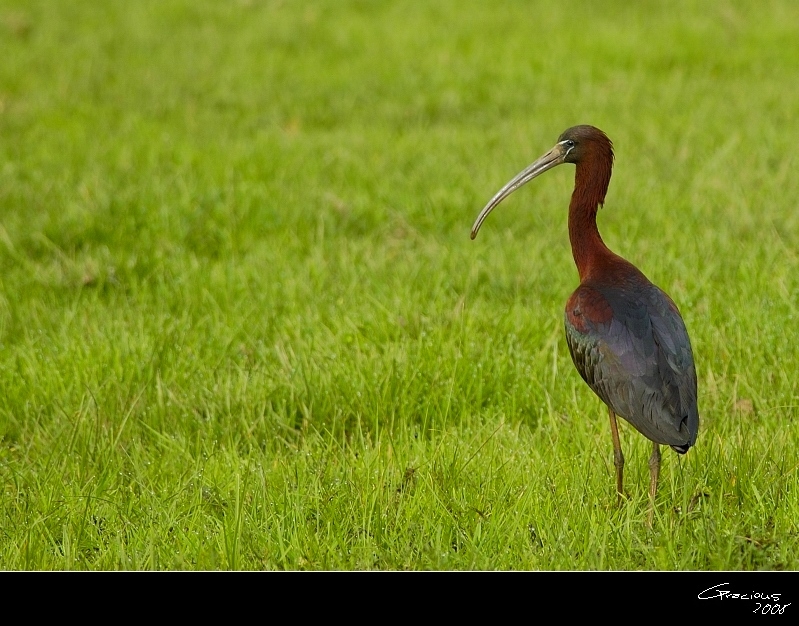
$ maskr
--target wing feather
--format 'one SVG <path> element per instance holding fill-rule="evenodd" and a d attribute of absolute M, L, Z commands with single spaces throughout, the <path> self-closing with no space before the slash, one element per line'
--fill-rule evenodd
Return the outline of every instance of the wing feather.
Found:
<path fill-rule="evenodd" d="M 645 288 L 628 289 L 587 284 L 581 285 L 568 302 L 565 321 L 567 341 L 573 361 L 584 380 L 611 409 L 651 440 L 674 447 L 679 452 L 685 452 L 695 442 L 698 429 L 697 382 L 692 350 L 686 328 L 674 303 L 656 286 L 648 283 Z"/>

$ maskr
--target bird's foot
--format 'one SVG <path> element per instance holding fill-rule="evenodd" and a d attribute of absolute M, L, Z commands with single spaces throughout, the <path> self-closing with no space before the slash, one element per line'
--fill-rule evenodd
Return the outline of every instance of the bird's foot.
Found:
<path fill-rule="evenodd" d="M 648 510 L 647 520 L 646 525 L 648 529 L 652 529 L 653 528 L 654 518 L 654 506 L 650 506 Z"/>

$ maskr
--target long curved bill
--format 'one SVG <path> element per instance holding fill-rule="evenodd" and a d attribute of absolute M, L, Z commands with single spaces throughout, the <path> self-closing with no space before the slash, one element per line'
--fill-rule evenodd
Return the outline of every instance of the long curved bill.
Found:
<path fill-rule="evenodd" d="M 471 230 L 471 240 L 475 239 L 482 224 L 490 212 L 505 198 L 531 180 L 548 170 L 563 163 L 568 151 L 563 144 L 558 143 L 549 151 L 526 168 L 502 187 L 480 212 Z"/>

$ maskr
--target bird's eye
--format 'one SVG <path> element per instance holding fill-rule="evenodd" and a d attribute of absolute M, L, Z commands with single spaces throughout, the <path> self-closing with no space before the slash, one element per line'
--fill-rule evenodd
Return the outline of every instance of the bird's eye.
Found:
<path fill-rule="evenodd" d="M 569 148 L 574 148 L 575 146 L 575 142 L 572 140 L 567 140 L 565 143 L 566 147 Z"/>

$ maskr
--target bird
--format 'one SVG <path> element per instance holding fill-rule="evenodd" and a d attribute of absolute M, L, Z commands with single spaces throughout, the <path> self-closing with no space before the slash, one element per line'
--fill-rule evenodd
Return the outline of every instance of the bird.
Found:
<path fill-rule="evenodd" d="M 699 425 L 697 378 L 693 353 L 686 326 L 674 301 L 631 263 L 610 250 L 599 234 L 596 218 L 599 208 L 603 207 L 611 177 L 614 160 L 613 143 L 603 131 L 591 125 L 579 125 L 567 129 L 559 137 L 554 147 L 515 176 L 499 190 L 480 212 L 471 230 L 473 241 L 489 213 L 509 195 L 544 172 L 564 163 L 575 164 L 575 182 L 568 213 L 568 228 L 571 250 L 581 283 L 566 302 L 564 319 L 566 339 L 572 360 L 581 377 L 608 408 L 613 445 L 618 503 L 624 499 L 623 480 L 624 459 L 619 437 L 617 416 L 623 418 L 654 444 L 649 462 L 650 476 L 648 525 L 652 526 L 661 460 L 660 445 L 667 445 L 680 454 L 685 454 L 696 442 Z"/>

